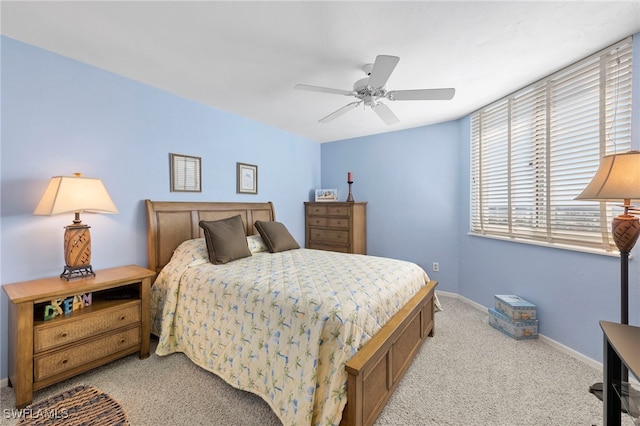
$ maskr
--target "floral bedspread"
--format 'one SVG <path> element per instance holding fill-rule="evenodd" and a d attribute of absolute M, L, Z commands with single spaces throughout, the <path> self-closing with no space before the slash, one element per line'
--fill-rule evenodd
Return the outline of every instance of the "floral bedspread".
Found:
<path fill-rule="evenodd" d="M 249 257 L 221 265 L 209 264 L 204 238 L 184 242 L 175 252 L 171 260 L 159 274 L 151 293 L 152 331 L 160 337 L 156 352 L 160 356 L 182 351 L 197 365 L 218 375 L 234 387 L 257 394 L 266 401 L 285 425 L 334 425 L 339 423 L 347 400 L 345 363 L 428 281 L 427 274 L 418 265 L 408 262 L 371 256 L 345 254 L 318 250 L 300 249 L 278 253 L 258 252 Z"/>

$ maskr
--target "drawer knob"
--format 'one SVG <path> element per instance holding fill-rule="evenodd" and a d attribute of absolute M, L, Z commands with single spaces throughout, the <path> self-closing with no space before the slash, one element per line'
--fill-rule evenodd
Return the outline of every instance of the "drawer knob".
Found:
<path fill-rule="evenodd" d="M 60 335 L 61 338 L 65 338 L 69 335 L 68 334 L 65 330 L 65 332 L 62 332 Z"/>
<path fill-rule="evenodd" d="M 120 320 L 125 320 L 126 316 L 124 315 L 123 314 L 120 318 Z"/>
<path fill-rule="evenodd" d="M 63 359 L 62 362 L 63 365 L 67 363 L 69 361 L 67 359 Z"/>
<path fill-rule="evenodd" d="M 126 339 L 125 338 L 121 338 L 120 341 L 121 345 L 122 344 L 126 342 Z"/>

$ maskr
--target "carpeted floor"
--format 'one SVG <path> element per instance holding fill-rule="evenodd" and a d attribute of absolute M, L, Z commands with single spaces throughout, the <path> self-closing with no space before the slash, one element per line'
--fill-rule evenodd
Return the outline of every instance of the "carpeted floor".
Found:
<path fill-rule="evenodd" d="M 601 371 L 573 358 L 540 340 L 515 341 L 487 325 L 487 314 L 459 299 L 440 295 L 443 311 L 436 314 L 436 335 L 424 344 L 400 385 L 378 420 L 377 425 L 454 425 L 537 426 L 602 425 L 602 403 L 587 391 L 591 384 L 603 380 Z M 147 360 L 140 360 L 133 355 L 34 393 L 35 402 L 80 384 L 91 385 L 107 393 L 122 404 L 133 426 L 160 425 L 280 425 L 279 421 L 264 402 L 254 395 L 233 389 L 217 377 L 195 366 L 182 353 L 160 358 L 154 354 Z M 1 388 L 3 414 L 0 424 L 15 425 L 16 421 L 8 414 L 14 403 L 13 389 Z M 629 418 L 623 418 L 623 426 L 633 425 Z"/>

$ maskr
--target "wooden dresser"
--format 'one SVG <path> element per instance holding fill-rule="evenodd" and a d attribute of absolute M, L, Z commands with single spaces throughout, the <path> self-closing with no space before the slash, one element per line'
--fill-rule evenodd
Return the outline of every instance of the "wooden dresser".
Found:
<path fill-rule="evenodd" d="M 9 299 L 9 379 L 15 391 L 17 408 L 21 408 L 31 403 L 34 391 L 129 354 L 139 352 L 140 359 L 148 357 L 150 350 L 150 313 L 149 298 L 151 282 L 155 272 L 138 266 L 132 265 L 96 271 L 96 276 L 67 281 L 59 277 L 47 278 L 4 285 L 3 288 Z M 84 298 L 73 298 L 84 293 Z M 61 308 L 55 315 L 56 306 Z"/>
<path fill-rule="evenodd" d="M 366 254 L 366 202 L 305 202 L 306 233 L 305 244 L 306 248 L 361 254 Z"/>

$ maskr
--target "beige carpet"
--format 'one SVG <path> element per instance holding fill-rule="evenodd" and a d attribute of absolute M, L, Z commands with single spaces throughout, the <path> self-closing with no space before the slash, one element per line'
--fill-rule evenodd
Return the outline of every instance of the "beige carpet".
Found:
<path fill-rule="evenodd" d="M 487 325 L 487 314 L 456 298 L 441 296 L 440 300 L 444 310 L 436 314 L 436 334 L 423 345 L 416 359 L 378 420 L 377 425 L 419 425 L 572 426 L 602 425 L 602 403 L 587 391 L 591 384 L 603 380 L 601 371 L 574 359 L 539 340 L 515 341 Z M 279 421 L 262 400 L 251 394 L 233 389 L 217 377 L 193 365 L 181 353 L 162 358 L 153 354 L 149 359 L 140 360 L 134 355 L 35 393 L 35 402 L 80 384 L 86 384 L 99 388 L 121 403 L 132 425 L 279 425 Z M 4 409 L 13 407 L 14 395 L 11 389 L 5 387 L 1 391 L 3 414 L 0 424 L 15 425 L 15 419 L 6 418 Z M 631 419 L 625 418 L 622 425 L 632 426 Z"/>

